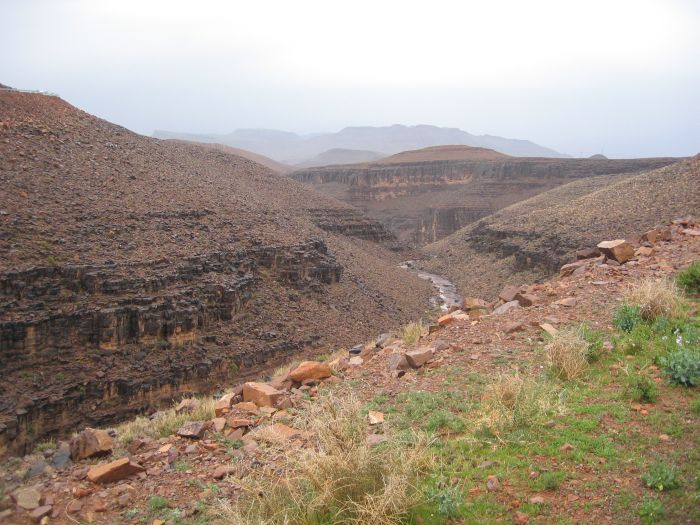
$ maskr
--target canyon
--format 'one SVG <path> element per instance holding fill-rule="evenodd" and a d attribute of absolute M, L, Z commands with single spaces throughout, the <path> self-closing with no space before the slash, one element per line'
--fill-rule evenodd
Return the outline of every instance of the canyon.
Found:
<path fill-rule="evenodd" d="M 249 159 L 216 148 L 144 137 L 80 111 L 54 95 L 3 90 L 0 94 L 0 179 L 4 194 L 0 208 L 0 369 L 0 453 L 22 454 L 38 440 L 64 436 L 81 426 L 114 423 L 138 413 L 149 413 L 187 393 L 216 391 L 235 378 L 257 377 L 293 355 L 316 354 L 353 345 L 386 326 L 399 326 L 427 311 L 433 287 L 397 266 L 405 257 L 392 232 L 354 208 L 308 188 Z"/>
<path fill-rule="evenodd" d="M 291 173 L 291 177 L 333 197 L 355 206 L 383 224 L 403 242 L 416 246 L 422 246 L 440 240 L 467 225 L 510 205 L 575 180 L 612 174 L 635 173 L 662 167 L 677 162 L 675 158 L 659 158 L 612 160 L 606 159 L 564 159 L 511 157 L 488 149 L 463 146 L 449 146 L 402 153 L 373 163 L 330 166 L 298 170 Z"/>

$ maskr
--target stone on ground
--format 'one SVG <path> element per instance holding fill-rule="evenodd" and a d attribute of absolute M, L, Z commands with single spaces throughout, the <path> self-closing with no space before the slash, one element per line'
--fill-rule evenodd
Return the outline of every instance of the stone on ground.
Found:
<path fill-rule="evenodd" d="M 609 259 L 611 259 L 621 264 L 626 262 L 634 256 L 634 249 L 630 243 L 623 239 L 616 239 L 618 240 L 604 241 L 598 244 L 597 246 L 601 252 Z"/>
<path fill-rule="evenodd" d="M 318 380 L 324 379 L 329 377 L 332 375 L 331 370 L 328 364 L 315 361 L 305 361 L 289 373 L 288 377 L 294 381 L 298 382 L 302 382 L 309 379 Z"/>
<path fill-rule="evenodd" d="M 375 425 L 384 423 L 384 414 L 381 412 L 375 411 L 371 411 L 371 409 L 368 413 L 368 420 L 370 425 Z"/>
<path fill-rule="evenodd" d="M 402 354 L 393 354 L 389 356 L 388 363 L 388 368 L 390 371 L 405 370 L 409 369 L 410 367 L 405 355 L 401 353 Z"/>
<path fill-rule="evenodd" d="M 501 305 L 496 308 L 493 313 L 497 315 L 502 315 L 506 313 L 510 310 L 519 306 L 519 302 L 515 300 L 512 300 Z"/>
<path fill-rule="evenodd" d="M 243 390 L 243 400 L 246 402 L 251 402 L 259 407 L 268 406 L 277 406 L 282 399 L 284 393 L 265 383 L 253 382 L 244 383 Z"/>
<path fill-rule="evenodd" d="M 128 457 L 124 457 L 106 464 L 101 465 L 91 468 L 87 474 L 88 479 L 94 483 L 103 484 L 118 481 L 125 478 L 143 471 L 145 469 L 140 465 L 131 461 Z"/>
<path fill-rule="evenodd" d="M 508 303 L 515 300 L 516 296 L 520 291 L 519 287 L 517 287 L 512 285 L 508 285 L 503 288 L 498 297 L 505 303 Z"/>
<path fill-rule="evenodd" d="M 19 489 L 13 493 L 13 498 L 18 506 L 26 510 L 33 510 L 39 507 L 41 498 L 41 493 L 36 489 L 32 487 L 27 487 Z"/>
<path fill-rule="evenodd" d="M 192 421 L 186 423 L 179 428 L 176 435 L 183 437 L 191 439 L 199 439 L 203 438 L 205 433 L 209 426 L 208 422 L 202 421 Z"/>
<path fill-rule="evenodd" d="M 176 414 L 182 414 L 180 413 L 190 412 L 196 409 L 198 405 L 198 401 L 194 398 L 187 398 L 182 400 L 175 409 Z"/>
<path fill-rule="evenodd" d="M 252 435 L 254 439 L 274 444 L 281 444 L 293 438 L 301 435 L 300 431 L 281 423 L 275 423 L 271 425 L 257 429 Z"/>
<path fill-rule="evenodd" d="M 76 461 L 92 457 L 96 457 L 109 455 L 112 451 L 113 447 L 113 440 L 106 431 L 94 429 L 88 427 L 70 441 L 71 458 Z"/>
<path fill-rule="evenodd" d="M 216 417 L 220 417 L 224 415 L 229 412 L 233 402 L 235 395 L 232 393 L 222 396 L 215 404 L 215 413 Z"/>
<path fill-rule="evenodd" d="M 414 368 L 419 368 L 429 361 L 433 356 L 433 349 L 428 347 L 422 347 L 417 349 L 407 351 L 405 355 L 407 361 L 410 366 Z"/>

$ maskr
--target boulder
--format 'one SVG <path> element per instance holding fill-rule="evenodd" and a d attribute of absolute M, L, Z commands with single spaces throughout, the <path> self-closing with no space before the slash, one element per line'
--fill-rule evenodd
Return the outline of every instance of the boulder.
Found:
<path fill-rule="evenodd" d="M 598 257 L 600 254 L 598 248 L 587 248 L 581 249 L 576 251 L 576 256 L 577 260 L 583 260 Z"/>
<path fill-rule="evenodd" d="M 519 302 L 515 300 L 512 300 L 501 305 L 495 309 L 493 313 L 497 315 L 502 315 L 506 313 L 510 310 L 519 306 Z"/>
<path fill-rule="evenodd" d="M 106 464 L 99 465 L 90 469 L 87 474 L 88 479 L 94 483 L 103 484 L 118 481 L 125 478 L 143 471 L 145 469 L 140 465 L 131 461 L 128 457 L 124 457 Z"/>
<path fill-rule="evenodd" d="M 364 363 L 364 359 L 358 355 L 351 358 L 350 358 L 348 362 L 349 366 L 360 366 Z"/>
<path fill-rule="evenodd" d="M 653 245 L 654 244 L 656 243 L 659 237 L 659 232 L 657 229 L 653 229 L 644 233 L 641 238 L 642 241 L 647 242 Z"/>
<path fill-rule="evenodd" d="M 40 506 L 41 494 L 38 490 L 32 487 L 20 488 L 12 494 L 12 496 L 18 506 L 26 510 L 34 510 Z"/>
<path fill-rule="evenodd" d="M 467 311 L 478 310 L 489 310 L 489 305 L 484 300 L 477 298 L 465 298 L 463 302 L 463 310 Z"/>
<path fill-rule="evenodd" d="M 72 461 L 78 461 L 87 458 L 105 456 L 111 454 L 113 447 L 113 442 L 108 433 L 102 430 L 93 429 L 88 427 L 70 441 L 70 450 Z"/>
<path fill-rule="evenodd" d="M 266 406 L 276 406 L 282 400 L 284 393 L 265 383 L 253 382 L 244 383 L 243 390 L 243 400 L 246 402 L 252 402 L 259 407 Z"/>
<path fill-rule="evenodd" d="M 298 382 L 302 382 L 309 379 L 318 380 L 324 379 L 332 375 L 331 369 L 328 364 L 315 361 L 304 361 L 292 371 L 290 372 L 288 377 L 294 381 Z"/>
<path fill-rule="evenodd" d="M 410 366 L 404 354 L 400 353 L 398 354 L 393 354 L 389 356 L 388 363 L 388 369 L 392 371 L 397 370 L 406 370 L 410 368 Z"/>
<path fill-rule="evenodd" d="M 634 249 L 630 243 L 623 239 L 616 239 L 618 240 L 604 241 L 598 244 L 597 246 L 601 252 L 609 259 L 611 259 L 621 264 L 625 263 L 634 256 Z"/>
<path fill-rule="evenodd" d="M 239 418 L 231 418 L 227 420 L 228 426 L 233 429 L 241 428 L 250 427 L 254 425 L 253 421 L 249 419 Z"/>
<path fill-rule="evenodd" d="M 515 300 L 516 295 L 521 291 L 518 287 L 512 285 L 508 285 L 503 288 L 498 297 L 506 303 L 508 303 Z"/>
<path fill-rule="evenodd" d="M 566 307 L 574 307 L 577 303 L 577 302 L 576 298 L 572 297 L 567 297 L 556 301 L 554 304 Z"/>
<path fill-rule="evenodd" d="M 560 269 L 560 276 L 563 277 L 569 276 L 573 274 L 582 268 L 586 268 L 589 265 L 590 261 L 586 259 L 582 259 L 584 260 L 579 260 L 575 262 L 563 265 Z"/>
<path fill-rule="evenodd" d="M 221 397 L 215 404 L 215 413 L 216 417 L 220 417 L 224 415 L 229 412 L 235 396 L 232 392 Z"/>
<path fill-rule="evenodd" d="M 209 422 L 203 421 L 192 421 L 186 423 L 179 428 L 176 435 L 183 437 L 191 439 L 202 439 L 206 431 L 209 427 Z"/>
<path fill-rule="evenodd" d="M 422 347 L 417 349 L 406 351 L 405 357 L 409 365 L 414 368 L 419 368 L 429 361 L 433 356 L 433 349 L 428 347 Z"/>
<path fill-rule="evenodd" d="M 245 412 L 252 414 L 256 414 L 260 411 L 258 407 L 255 403 L 249 402 L 240 402 L 235 405 L 235 408 L 240 411 Z"/>
<path fill-rule="evenodd" d="M 212 428 L 216 432 L 222 432 L 224 429 L 226 425 L 226 419 L 222 417 L 219 417 L 212 419 L 210 423 Z"/>
<path fill-rule="evenodd" d="M 44 505 L 37 508 L 32 511 L 29 515 L 30 520 L 35 523 L 40 523 L 44 517 L 48 516 L 52 511 L 52 505 Z"/>

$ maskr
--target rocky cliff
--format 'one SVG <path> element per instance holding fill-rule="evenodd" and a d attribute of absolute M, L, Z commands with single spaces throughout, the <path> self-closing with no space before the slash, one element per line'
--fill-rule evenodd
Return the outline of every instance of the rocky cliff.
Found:
<path fill-rule="evenodd" d="M 226 379 L 259 375 L 280 360 L 333 347 L 349 347 L 385 325 L 398 325 L 424 312 L 431 288 L 397 267 L 395 239 L 382 225 L 349 206 L 307 188 L 252 161 L 226 152 L 201 146 L 146 138 L 77 110 L 57 97 L 5 91 L 0 94 L 0 283 L 0 448 L 20 453 L 35 440 L 65 434 L 79 426 L 118 421 L 131 414 L 152 411 L 186 393 L 216 390 Z"/>
<path fill-rule="evenodd" d="M 489 157 L 480 149 L 474 160 L 426 160 L 431 152 L 422 149 L 420 155 L 414 157 L 424 159 L 416 162 L 402 162 L 406 154 L 398 155 L 396 163 L 389 158 L 377 163 L 345 166 L 331 166 L 296 171 L 291 174 L 293 178 L 362 209 L 371 216 L 384 223 L 399 239 L 420 245 L 436 241 L 452 233 L 460 228 L 501 208 L 574 180 L 587 177 L 624 173 L 634 173 L 667 165 L 677 160 L 668 158 L 616 160 L 598 159 L 568 159 L 520 158 L 495 155 Z"/>

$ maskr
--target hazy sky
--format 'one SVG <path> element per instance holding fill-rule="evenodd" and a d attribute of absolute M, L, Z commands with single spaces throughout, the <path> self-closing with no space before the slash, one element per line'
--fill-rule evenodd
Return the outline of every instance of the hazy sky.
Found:
<path fill-rule="evenodd" d="M 700 152 L 700 0 L 487 0 L 472 1 L 294 0 L 198 1 L 156 0 L 0 0 L 0 84 L 55 92 L 82 109 L 146 135 L 157 129 L 222 133 L 243 127 L 272 128 L 301 132 L 334 131 L 349 125 L 431 124 L 461 128 L 472 133 L 524 138 L 573 155 L 603 152 L 609 156 L 689 155 Z"/>

